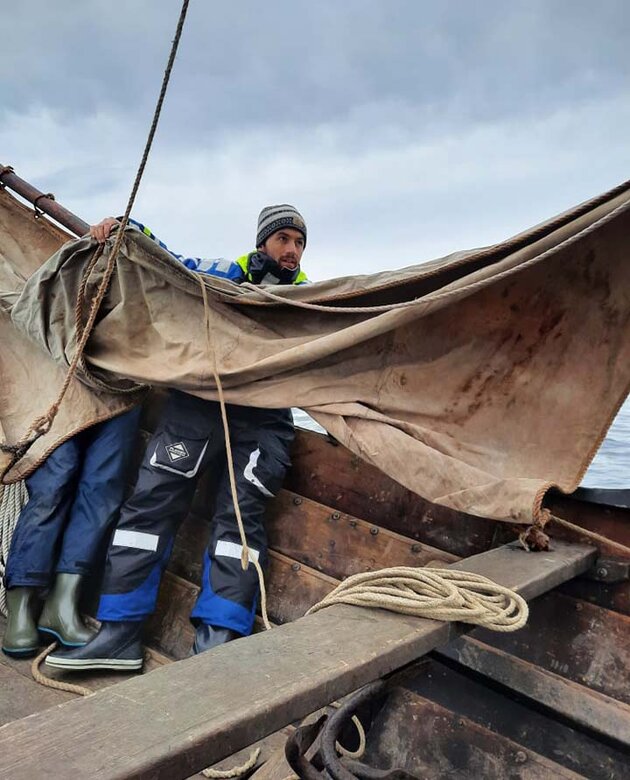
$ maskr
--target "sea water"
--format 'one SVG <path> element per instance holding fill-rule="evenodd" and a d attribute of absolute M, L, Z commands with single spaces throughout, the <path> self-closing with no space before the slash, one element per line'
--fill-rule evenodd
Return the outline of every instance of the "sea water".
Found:
<path fill-rule="evenodd" d="M 605 439 L 591 464 L 582 481 L 582 485 L 589 487 L 612 488 L 625 488 L 630 487 L 630 399 L 628 399 L 616 417 Z M 323 432 L 322 428 L 308 415 L 300 409 L 293 409 L 295 423 L 300 427 Z"/>

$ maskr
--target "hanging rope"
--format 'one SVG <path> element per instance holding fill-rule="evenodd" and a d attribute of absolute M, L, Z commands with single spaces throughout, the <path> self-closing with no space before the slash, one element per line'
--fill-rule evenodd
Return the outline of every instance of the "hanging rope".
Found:
<path fill-rule="evenodd" d="M 246 570 L 250 562 L 255 566 L 259 582 L 261 601 L 261 614 L 265 628 L 269 630 L 272 626 L 268 618 L 266 590 L 262 568 L 257 560 L 250 558 L 248 545 L 238 499 L 230 435 L 225 400 L 220 375 L 218 370 L 216 350 L 212 341 L 211 330 L 212 332 L 211 322 L 212 310 L 209 304 L 207 289 L 201 274 L 196 274 L 201 290 L 204 308 L 207 348 L 211 361 L 213 377 L 216 385 L 219 398 L 226 450 L 230 487 L 242 548 L 241 563 L 242 569 Z"/>
<path fill-rule="evenodd" d="M 376 607 L 403 614 L 439 620 L 470 623 L 501 632 L 514 631 L 524 626 L 528 617 L 528 607 L 526 601 L 517 593 L 492 581 L 481 575 L 449 568 L 443 569 L 404 567 L 394 567 L 378 571 L 361 573 L 348 577 L 320 602 L 307 611 L 307 616 L 334 604 L 347 604 L 365 607 Z"/>
<path fill-rule="evenodd" d="M 151 126 L 140 163 L 126 208 L 104 271 L 102 280 L 91 304 L 90 312 L 65 378 L 60 393 L 45 414 L 35 419 L 24 436 L 15 445 L 0 444 L 0 450 L 12 455 L 9 465 L 5 468 L 4 474 L 19 461 L 37 439 L 49 431 L 83 354 L 84 349 L 90 336 L 101 304 L 108 288 L 122 243 L 125 230 L 139 187 L 153 142 L 176 55 L 188 7 L 190 0 L 184 0 L 182 7 Z M 91 264 L 93 268 L 103 251 L 103 246 L 98 246 Z M 82 302 L 77 299 L 77 307 Z"/>
<path fill-rule="evenodd" d="M 14 530 L 21 512 L 28 500 L 28 493 L 25 482 L 23 480 L 7 485 L 0 485 L 0 613 L 6 617 L 8 613 L 4 580 L 11 542 Z"/>

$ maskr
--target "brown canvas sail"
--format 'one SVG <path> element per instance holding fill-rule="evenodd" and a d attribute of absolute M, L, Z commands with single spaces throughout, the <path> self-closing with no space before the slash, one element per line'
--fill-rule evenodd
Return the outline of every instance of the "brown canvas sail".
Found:
<path fill-rule="evenodd" d="M 540 520 L 540 501 L 552 483 L 569 492 L 576 487 L 628 391 L 630 377 L 630 185 L 626 185 L 501 244 L 394 271 L 337 279 L 307 286 L 261 289 L 204 277 L 210 307 L 205 311 L 199 279 L 139 232 L 127 231 L 112 283 L 87 349 L 82 382 L 75 380 L 51 429 L 7 475 L 9 481 L 28 474 L 49 450 L 74 431 L 129 406 L 133 384 L 177 388 L 206 398 L 217 399 L 205 326 L 209 317 L 211 340 L 228 403 L 303 408 L 347 447 L 426 499 L 470 513 L 518 523 Z M 60 247 L 66 236 L 39 220 L 5 192 L 0 192 L 0 275 L 3 385 L 0 400 L 0 419 L 6 441 L 16 441 L 55 396 L 74 351 L 77 327 L 75 301 L 95 245 L 85 238 Z M 90 272 L 81 316 L 85 318 L 107 260 L 107 251 Z"/>

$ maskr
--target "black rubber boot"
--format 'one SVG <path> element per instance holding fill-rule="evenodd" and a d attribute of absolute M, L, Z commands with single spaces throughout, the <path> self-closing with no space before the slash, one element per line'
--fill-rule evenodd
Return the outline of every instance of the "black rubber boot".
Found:
<path fill-rule="evenodd" d="M 95 630 L 88 628 L 83 622 L 78 609 L 81 586 L 83 579 L 82 574 L 58 573 L 53 587 L 46 600 L 38 625 L 39 630 L 55 638 L 66 647 L 82 647 L 96 634 Z"/>
<path fill-rule="evenodd" d="M 196 632 L 191 654 L 195 655 L 231 641 L 240 637 L 240 634 L 230 629 L 221 627 L 216 627 L 201 623 L 196 628 Z"/>
<path fill-rule="evenodd" d="M 53 652 L 46 659 L 45 663 L 49 666 L 70 671 L 79 671 L 101 669 L 128 671 L 141 669 L 143 662 L 142 629 L 143 625 L 142 621 L 124 621 L 122 622 L 103 622 L 98 633 L 83 647 Z"/>
<path fill-rule="evenodd" d="M 8 615 L 5 633 L 3 639 L 2 650 L 6 655 L 14 657 L 27 657 L 35 655 L 39 647 L 39 638 L 36 619 L 39 606 L 38 593 L 40 589 L 33 587 L 14 587 L 7 590 L 6 595 L 7 599 Z"/>

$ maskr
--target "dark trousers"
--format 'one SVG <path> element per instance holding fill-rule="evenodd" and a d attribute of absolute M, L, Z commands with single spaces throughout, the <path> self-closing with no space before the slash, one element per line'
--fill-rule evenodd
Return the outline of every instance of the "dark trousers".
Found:
<path fill-rule="evenodd" d="M 246 636 L 252 629 L 258 593 L 258 578 L 253 564 L 243 571 L 241 564 L 242 549 L 233 504 L 225 455 L 225 444 L 219 404 L 171 390 L 157 429 L 148 444 L 133 495 L 123 506 L 108 554 L 98 619 L 109 621 L 142 620 L 154 612 L 161 575 L 167 563 L 177 529 L 189 511 L 198 480 L 207 469 L 215 469 L 218 486 L 209 544 L 204 556 L 202 587 L 191 616 L 194 621 L 232 629 Z M 264 514 L 267 501 L 281 486 L 289 461 L 289 449 L 295 432 L 289 410 L 269 410 L 229 405 L 227 409 L 238 498 L 251 556 L 266 564 L 267 548 Z"/>
<path fill-rule="evenodd" d="M 50 587 L 55 572 L 90 574 L 100 544 L 114 523 L 122 502 L 139 421 L 140 406 L 81 432 L 55 449 L 44 462 L 26 481 L 29 499 L 21 513 L 12 538 L 5 577 L 6 587 L 28 586 Z"/>

